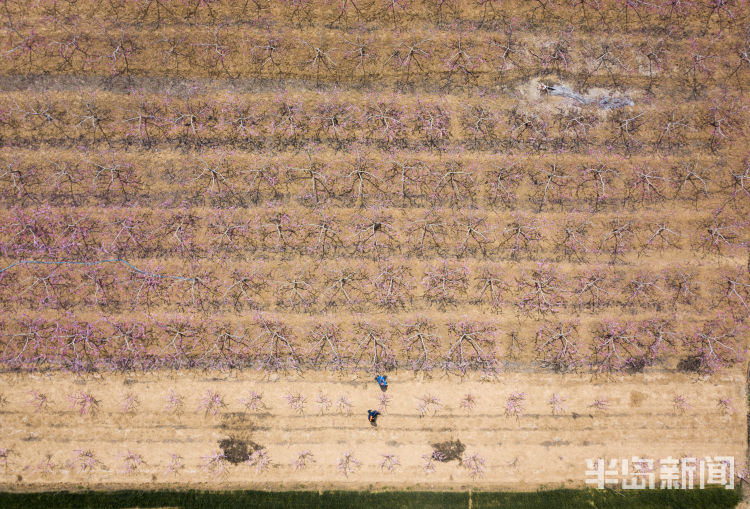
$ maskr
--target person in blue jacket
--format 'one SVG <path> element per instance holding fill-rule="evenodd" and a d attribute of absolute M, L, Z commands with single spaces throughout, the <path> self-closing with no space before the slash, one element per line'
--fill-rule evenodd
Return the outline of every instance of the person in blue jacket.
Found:
<path fill-rule="evenodd" d="M 387 376 L 379 375 L 378 374 L 375 378 L 376 382 L 380 385 L 380 387 L 384 389 L 387 388 Z"/>

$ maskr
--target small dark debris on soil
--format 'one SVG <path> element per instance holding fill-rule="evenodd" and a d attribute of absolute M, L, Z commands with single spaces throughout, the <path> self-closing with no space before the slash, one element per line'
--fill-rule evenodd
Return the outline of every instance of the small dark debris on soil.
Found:
<path fill-rule="evenodd" d="M 447 462 L 454 460 L 458 460 L 460 462 L 466 447 L 460 440 L 456 439 L 432 444 L 433 450 L 432 456 L 436 461 Z"/>
<path fill-rule="evenodd" d="M 238 464 L 247 460 L 251 454 L 257 450 L 263 449 L 263 446 L 249 440 L 242 440 L 234 436 L 219 440 L 219 445 L 224 454 L 226 460 L 233 464 Z"/>
<path fill-rule="evenodd" d="M 691 373 L 698 372 L 700 371 L 701 364 L 701 360 L 696 356 L 690 356 L 681 359 L 678 364 L 677 368 L 679 371 Z"/>

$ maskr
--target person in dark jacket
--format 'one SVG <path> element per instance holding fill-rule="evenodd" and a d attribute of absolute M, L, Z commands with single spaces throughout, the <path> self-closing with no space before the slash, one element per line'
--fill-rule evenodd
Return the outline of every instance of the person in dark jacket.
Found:
<path fill-rule="evenodd" d="M 376 422 L 377 418 L 380 414 L 380 412 L 376 410 L 368 410 L 368 420 L 372 425 L 376 425 Z"/>

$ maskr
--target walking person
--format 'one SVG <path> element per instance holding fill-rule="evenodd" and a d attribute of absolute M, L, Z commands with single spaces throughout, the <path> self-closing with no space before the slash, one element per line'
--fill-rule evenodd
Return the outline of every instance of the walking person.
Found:
<path fill-rule="evenodd" d="M 376 410 L 369 410 L 368 408 L 368 421 L 372 424 L 370 425 L 376 426 L 377 424 L 377 418 L 380 414 L 380 412 Z"/>

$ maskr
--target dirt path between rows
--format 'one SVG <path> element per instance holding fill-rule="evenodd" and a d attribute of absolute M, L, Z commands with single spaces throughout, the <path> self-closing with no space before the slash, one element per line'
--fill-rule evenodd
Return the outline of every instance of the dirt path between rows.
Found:
<path fill-rule="evenodd" d="M 428 379 L 404 372 L 390 374 L 389 403 L 375 428 L 368 424 L 365 410 L 377 407 L 381 391 L 369 376 L 312 373 L 266 376 L 245 372 L 232 373 L 178 372 L 104 376 L 85 380 L 68 374 L 40 375 L 5 374 L 0 377 L 5 404 L 0 410 L 0 449 L 9 448 L 7 467 L 0 469 L 0 487 L 14 490 L 85 486 L 104 488 L 118 486 L 241 488 L 323 488 L 516 489 L 584 485 L 587 458 L 673 457 L 731 455 L 744 462 L 747 432 L 744 374 L 738 370 L 701 381 L 681 373 L 659 372 L 600 380 L 585 376 L 513 372 L 483 382 L 477 374 L 462 378 L 440 375 Z M 224 476 L 211 476 L 202 466 L 207 456 L 219 450 L 218 441 L 231 436 L 266 447 L 271 467 L 259 473 L 247 463 L 229 467 Z M 435 471 L 427 474 L 422 467 L 432 450 L 431 443 L 458 438 L 469 452 L 485 458 L 485 476 L 475 479 L 456 461 L 437 463 Z M 80 416 L 67 396 L 77 392 L 91 393 L 100 403 L 97 416 Z M 197 410 L 207 390 L 220 394 L 225 405 L 216 416 Z M 525 392 L 521 418 L 505 416 L 506 397 L 515 392 Z M 336 468 L 340 457 L 350 450 L 361 466 L 347 478 Z M 420 396 L 437 396 L 442 406 L 421 418 L 417 411 Z M 98 462 L 93 470 L 81 472 L 75 450 L 90 450 Z M 252 391 L 263 394 L 264 410 L 248 411 L 240 401 Z M 183 413 L 177 416 L 164 407 L 170 390 L 183 397 Z M 299 392 L 306 400 L 303 415 L 288 407 L 285 395 Z M 298 452 L 310 450 L 315 461 L 300 471 L 291 466 Z M 392 473 L 379 468 L 385 454 L 395 454 L 400 464 Z M 553 415 L 549 401 L 554 392 L 565 398 L 562 415 Z M 125 470 L 127 452 L 139 454 L 143 461 L 131 474 Z M 36 412 L 31 391 L 48 396 L 48 405 Z M 730 398 L 737 410 L 732 414 L 720 411 L 718 398 Z M 674 408 L 674 396 L 683 395 L 690 406 L 683 414 Z M 477 398 L 472 412 L 459 405 L 468 392 Z M 176 474 L 167 472 L 174 453 L 184 465 Z M 316 401 L 322 393 L 333 403 L 322 414 Z M 602 411 L 589 406 L 597 398 L 607 398 L 608 408 Z M 124 401 L 130 392 L 137 401 L 133 410 L 124 412 Z M 352 402 L 351 416 L 337 404 L 343 395 Z"/>

